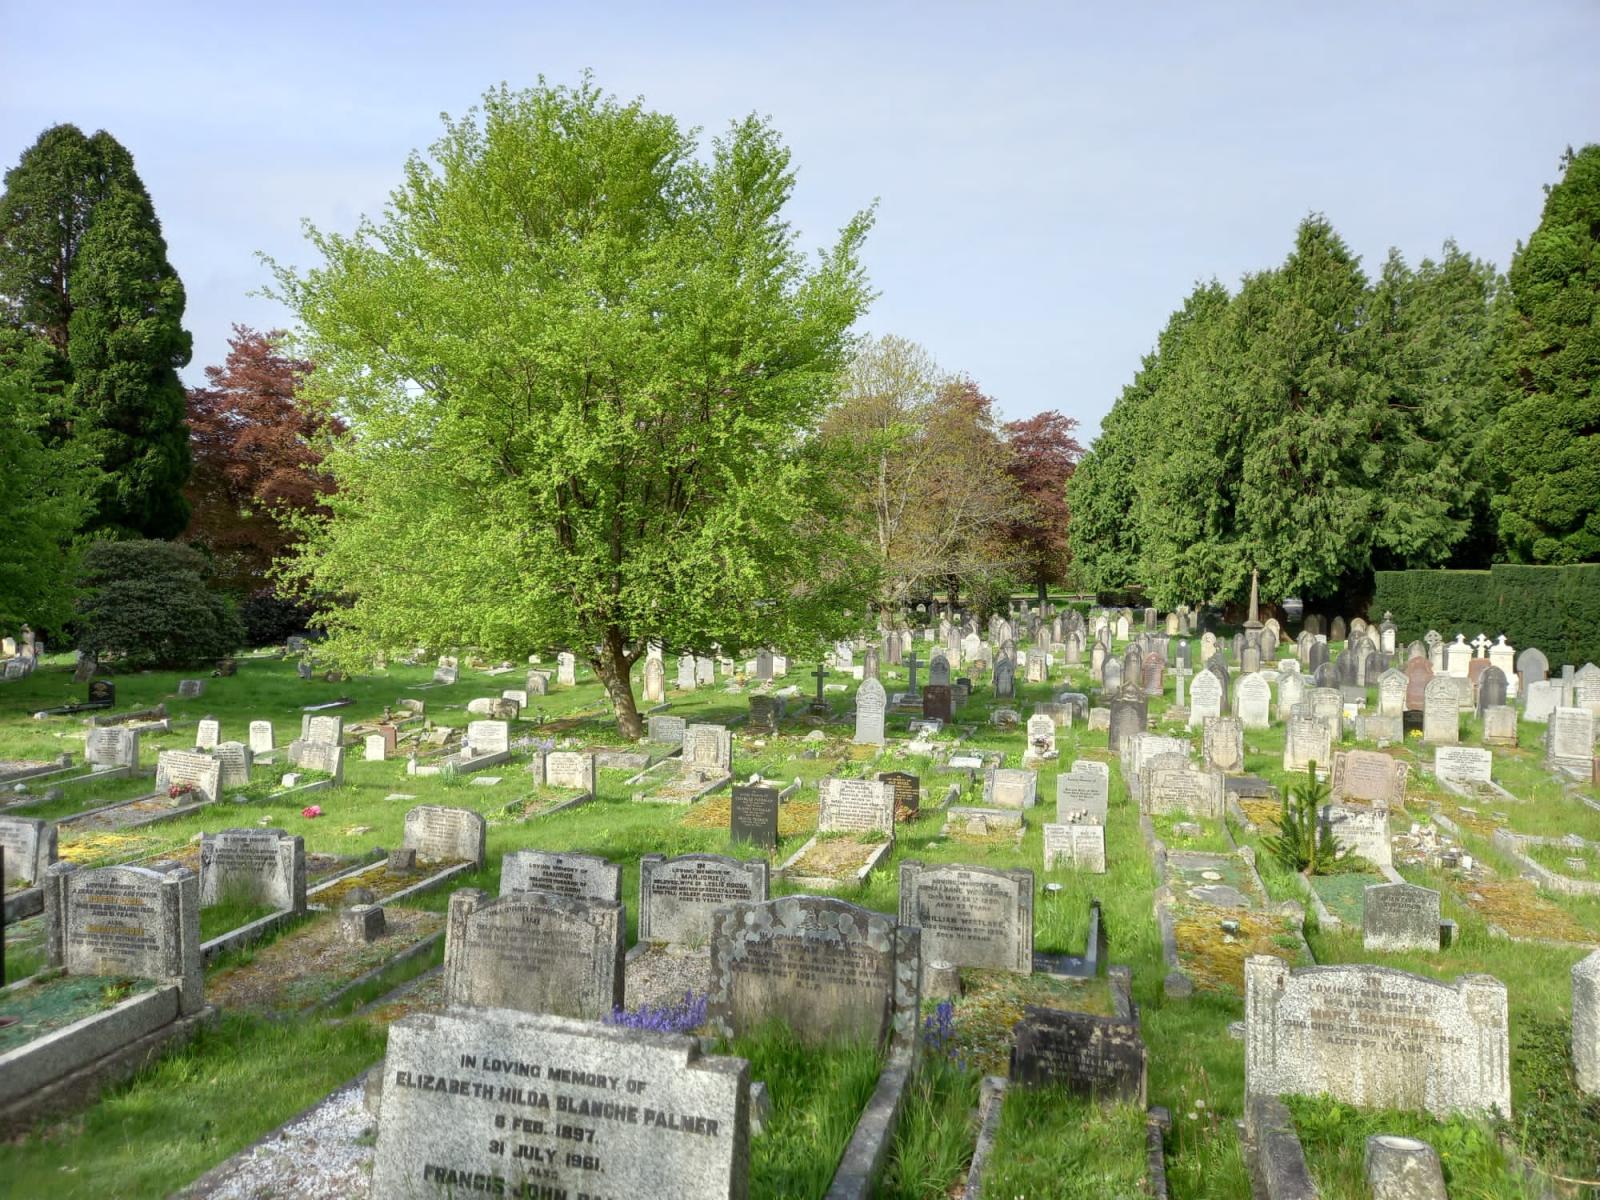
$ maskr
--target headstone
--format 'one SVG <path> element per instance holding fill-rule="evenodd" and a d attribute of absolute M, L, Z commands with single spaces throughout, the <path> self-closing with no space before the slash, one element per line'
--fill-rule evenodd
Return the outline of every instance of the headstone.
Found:
<path fill-rule="evenodd" d="M 1543 652 L 1536 647 L 1528 647 L 1516 656 L 1516 672 L 1520 679 L 1523 692 L 1534 683 L 1549 679 L 1549 662 Z"/>
<path fill-rule="evenodd" d="M 924 720 L 937 720 L 948 724 L 952 718 L 953 704 L 952 691 L 949 685 L 930 683 L 922 689 L 922 707 Z"/>
<path fill-rule="evenodd" d="M 1498 705 L 1485 708 L 1482 715 L 1482 741 L 1487 746 L 1516 746 L 1518 734 L 1517 713 L 1515 709 L 1507 705 Z"/>
<path fill-rule="evenodd" d="M 819 782 L 819 800 L 818 833 L 878 831 L 893 837 L 895 820 L 894 790 L 892 785 L 875 780 L 826 777 Z"/>
<path fill-rule="evenodd" d="M 557 657 L 557 683 L 564 686 L 575 686 L 576 662 L 575 655 L 569 651 L 561 651 Z"/>
<path fill-rule="evenodd" d="M 249 722 L 248 733 L 248 745 L 253 754 L 261 754 L 270 752 L 274 750 L 274 732 L 272 722 L 264 720 L 257 720 Z"/>
<path fill-rule="evenodd" d="M 56 824 L 42 819 L 0 814 L 0 848 L 4 849 L 3 870 L 3 888 L 8 891 L 15 887 L 42 884 L 47 869 L 58 860 L 58 838 Z"/>
<path fill-rule="evenodd" d="M 645 702 L 651 704 L 664 703 L 666 690 L 664 661 L 653 654 L 647 656 L 643 674 L 643 692 Z"/>
<path fill-rule="evenodd" d="M 1054 763 L 1057 757 L 1056 732 L 1055 722 L 1051 716 L 1037 713 L 1027 720 L 1027 745 L 1025 756 L 1026 762 Z"/>
<path fill-rule="evenodd" d="M 447 918 L 443 974 L 445 1007 L 492 1008 L 601 1020 L 623 1004 L 624 994 L 625 920 L 621 904 L 564 896 L 544 891 L 521 891 L 494 899 L 481 889 L 463 888 L 451 894 Z"/>
<path fill-rule="evenodd" d="M 1546 723 L 1556 708 L 1561 706 L 1561 686 L 1557 681 L 1543 680 L 1528 684 L 1525 690 L 1523 718 L 1532 722 Z"/>
<path fill-rule="evenodd" d="M 1259 954 L 1245 961 L 1246 1094 L 1325 1095 L 1359 1107 L 1425 1110 L 1442 1119 L 1456 1112 L 1511 1115 L 1510 1062 L 1505 984 L 1487 975 L 1468 975 L 1448 984 L 1387 967 L 1359 964 L 1292 969 L 1283 959 Z"/>
<path fill-rule="evenodd" d="M 1269 728 L 1271 720 L 1271 686 L 1261 674 L 1247 674 L 1241 678 L 1237 687 L 1237 715 L 1245 729 L 1259 730 Z"/>
<path fill-rule="evenodd" d="M 1367 951 L 1398 951 L 1418 950 L 1436 953 L 1440 948 L 1440 892 L 1406 883 L 1367 885 L 1363 897 L 1363 948 Z"/>
<path fill-rule="evenodd" d="M 139 764 L 139 734 L 132 729 L 116 727 L 92 727 L 87 731 L 85 759 L 91 766 L 137 768 Z"/>
<path fill-rule="evenodd" d="M 1037 774 L 1031 769 L 988 768 L 984 773 L 983 794 L 983 804 L 987 807 L 1010 809 L 1026 809 L 1034 807 L 1037 801 Z"/>
<path fill-rule="evenodd" d="M 474 811 L 433 805 L 420 805 L 409 810 L 404 817 L 402 847 L 416 850 L 419 857 L 437 862 L 473 862 L 480 870 L 485 864 L 486 821 L 482 815 Z"/>
<path fill-rule="evenodd" d="M 855 700 L 856 710 L 854 744 L 883 745 L 885 741 L 884 721 L 887 704 L 887 694 L 882 684 L 875 679 L 867 679 L 858 687 Z"/>
<path fill-rule="evenodd" d="M 1430 745 L 1453 745 L 1459 741 L 1459 699 L 1455 685 L 1448 676 L 1429 680 L 1424 692 L 1423 719 L 1423 742 Z"/>
<path fill-rule="evenodd" d="M 212 718 L 206 718 L 198 722 L 196 733 L 195 750 L 209 751 L 214 749 L 220 739 L 220 722 Z"/>
<path fill-rule="evenodd" d="M 993 669 L 993 687 L 996 698 L 1011 698 L 1015 693 L 1014 675 L 1015 671 L 1014 660 L 1003 654 L 996 658 Z"/>
<path fill-rule="evenodd" d="M 1326 722 L 1308 713 L 1303 716 L 1292 714 L 1286 725 L 1285 747 L 1283 757 L 1283 771 L 1302 774 L 1311 763 L 1326 764 L 1331 761 L 1332 745 L 1331 730 Z"/>
<path fill-rule="evenodd" d="M 1209 670 L 1202 670 L 1196 674 L 1189 690 L 1189 709 L 1188 724 L 1190 728 L 1203 727 L 1206 719 L 1223 715 L 1224 684 L 1217 674 Z"/>
<path fill-rule="evenodd" d="M 309 742 L 296 738 L 286 750 L 285 757 L 289 765 L 305 770 L 313 770 L 328 774 L 334 787 L 341 787 L 343 782 L 342 771 L 345 750 L 340 746 L 322 742 Z"/>
<path fill-rule="evenodd" d="M 1060 1087 L 1065 1092 L 1106 1103 L 1117 1102 L 1134 1105 L 1142 1112 L 1147 1100 L 1147 1056 L 1136 1011 L 1128 1018 L 1029 1006 L 1014 1027 L 1009 1074 L 1014 1084 Z"/>
<path fill-rule="evenodd" d="M 957 864 L 927 864 L 905 860 L 900 867 L 900 925 L 919 927 L 922 932 L 922 952 L 927 961 L 941 961 L 964 967 L 988 968 L 1029 975 L 1032 970 L 1034 873 L 1025 868 L 1003 869 Z"/>
<path fill-rule="evenodd" d="M 729 904 L 767 901 L 769 897 L 769 866 L 765 860 L 744 861 L 713 854 L 692 853 L 669 858 L 660 854 L 644 855 L 640 860 L 638 937 L 641 942 L 705 945 L 710 939 L 714 911 Z"/>
<path fill-rule="evenodd" d="M 783 697 L 767 694 L 756 694 L 749 697 L 749 706 L 748 729 L 768 734 L 774 734 L 778 732 L 782 720 L 786 714 L 786 705 Z"/>
<path fill-rule="evenodd" d="M 1244 772 L 1244 726 L 1241 720 L 1235 717 L 1214 717 L 1206 719 L 1203 736 L 1203 750 L 1207 763 L 1226 774 L 1239 774 Z"/>
<path fill-rule="evenodd" d="M 695 663 L 695 681 L 697 686 L 710 686 L 715 684 L 715 662 L 710 656 L 696 656 Z"/>
<path fill-rule="evenodd" d="M 343 737 L 343 718 L 336 715 L 308 715 L 303 716 L 302 723 L 301 740 L 318 744 L 335 745 L 341 744 Z"/>
<path fill-rule="evenodd" d="M 691 723 L 685 727 L 681 757 L 682 764 L 706 770 L 732 773 L 732 739 L 730 730 L 723 725 Z"/>
<path fill-rule="evenodd" d="M 1128 737 L 1144 731 L 1147 726 L 1147 712 L 1146 703 L 1142 696 L 1119 694 L 1110 704 L 1107 716 L 1108 748 L 1117 753 Z M 1091 710 L 1090 729 L 1095 727 L 1094 713 L 1102 710 Z"/>
<path fill-rule="evenodd" d="M 1405 696 L 1405 710 L 1410 711 L 1424 711 L 1427 686 L 1433 681 L 1434 671 L 1428 662 L 1415 658 L 1408 661 L 1403 669 L 1407 679 L 1407 688 Z"/>
<path fill-rule="evenodd" d="M 768 849 L 776 848 L 778 839 L 778 819 L 780 804 L 779 788 L 763 785 L 734 785 L 731 791 L 729 838 L 735 843 L 746 842 Z"/>
<path fill-rule="evenodd" d="M 1490 750 L 1463 746 L 1445 746 L 1435 749 L 1434 774 L 1438 780 L 1448 779 L 1457 782 L 1487 782 L 1491 779 L 1493 756 Z"/>
<path fill-rule="evenodd" d="M 249 749 L 242 743 L 233 741 L 219 743 L 212 752 L 219 765 L 219 785 L 224 793 L 249 787 L 253 756 Z"/>
<path fill-rule="evenodd" d="M 1600 1095 L 1600 951 L 1595 951 L 1573 966 L 1571 973 L 1572 1051 L 1575 1080 L 1579 1090 L 1590 1096 Z"/>
<path fill-rule="evenodd" d="M 593 794 L 596 788 L 597 772 L 597 757 L 592 751 L 558 751 L 552 750 L 540 753 L 534 761 L 534 776 L 536 781 L 546 787 L 571 790 Z"/>
<path fill-rule="evenodd" d="M 1402 807 L 1405 802 L 1409 765 L 1405 762 L 1382 753 L 1358 750 L 1333 750 L 1330 772 L 1329 801 L 1338 804 L 1353 802 L 1373 804 L 1384 807 Z"/>
<path fill-rule="evenodd" d="M 920 778 L 913 774 L 898 771 L 878 773 L 877 778 L 880 783 L 888 783 L 894 788 L 894 800 L 897 820 L 902 822 L 915 819 L 920 809 Z"/>
<path fill-rule="evenodd" d="M 1504 673 L 1495 666 L 1491 665 L 1479 674 L 1476 695 L 1476 707 L 1479 717 L 1489 707 L 1504 706 L 1507 698 L 1507 679 Z"/>
<path fill-rule="evenodd" d="M 1047 823 L 1043 825 L 1043 869 L 1049 871 L 1061 866 L 1084 872 L 1102 874 L 1106 872 L 1105 831 L 1103 824 L 1075 824 Z"/>
<path fill-rule="evenodd" d="M 280 829 L 234 828 L 200 835 L 200 902 L 203 907 L 229 902 L 267 905 L 280 910 L 303 912 L 306 906 L 306 864 L 303 838 Z"/>
<path fill-rule="evenodd" d="M 1140 772 L 1140 811 L 1152 814 L 1180 814 L 1207 819 L 1221 819 L 1224 813 L 1226 791 L 1224 775 L 1214 769 L 1176 760 L 1176 755 L 1157 755 Z"/>
<path fill-rule="evenodd" d="M 221 767 L 217 760 L 210 755 L 184 751 L 161 751 L 157 758 L 156 787 L 157 792 L 170 793 L 172 789 L 187 786 L 194 793 L 187 802 L 216 800 L 221 794 Z"/>
<path fill-rule="evenodd" d="M 697 661 L 694 655 L 686 654 L 679 657 L 675 685 L 678 690 L 685 691 L 696 691 L 697 684 L 696 667 Z"/>
<path fill-rule="evenodd" d="M 1109 770 L 1104 770 L 1106 764 L 1080 760 L 1070 771 L 1058 773 L 1056 783 L 1056 824 L 1105 824 L 1108 808 Z"/>
<path fill-rule="evenodd" d="M 842 1041 L 878 1042 L 892 1031 L 903 1037 L 914 1033 L 918 1020 L 921 956 L 918 930 L 900 925 L 891 917 L 838 899 L 812 896 L 786 896 L 763 902 L 737 903 L 717 909 L 713 915 L 708 1022 L 725 1035 L 735 1036 L 781 1023 L 805 1045 Z"/>
<path fill-rule="evenodd" d="M 1329 803 L 1318 810 L 1319 834 L 1329 835 L 1337 848 L 1349 852 L 1381 870 L 1392 868 L 1392 853 L 1388 823 L 1388 809 L 1379 807 L 1353 806 Z"/>
<path fill-rule="evenodd" d="M 459 666 L 458 659 L 454 656 L 440 656 L 437 661 L 436 668 L 432 677 L 433 682 L 446 685 L 455 684 L 459 678 Z"/>
<path fill-rule="evenodd" d="M 685 718 L 663 715 L 652 715 L 646 719 L 646 740 L 652 743 L 682 746 L 686 725 Z"/>
<path fill-rule="evenodd" d="M 1383 672 L 1377 679 L 1378 699 L 1378 711 L 1380 715 L 1398 717 L 1404 713 L 1408 681 L 1407 676 L 1399 670 L 1390 669 Z"/>
<path fill-rule="evenodd" d="M 503 897 L 530 891 L 547 892 L 565 897 L 621 904 L 621 867 L 600 856 L 571 852 L 555 852 L 530 849 L 507 851 L 503 857 L 499 896 Z"/>
<path fill-rule="evenodd" d="M 178 681 L 177 696 L 182 699 L 192 699 L 199 698 L 204 692 L 204 681 L 199 679 L 187 679 Z"/>

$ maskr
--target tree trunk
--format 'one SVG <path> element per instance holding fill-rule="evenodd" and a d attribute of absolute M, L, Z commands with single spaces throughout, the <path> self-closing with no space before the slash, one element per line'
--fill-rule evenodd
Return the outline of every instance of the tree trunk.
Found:
<path fill-rule="evenodd" d="M 626 739 L 635 740 L 643 736 L 643 723 L 636 706 L 632 689 L 630 673 L 633 658 L 628 654 L 618 629 L 609 629 L 606 634 L 598 661 L 592 664 L 613 702 L 618 730 Z"/>
<path fill-rule="evenodd" d="M 1048 599 L 1048 586 L 1045 580 L 1041 577 L 1037 583 L 1037 597 L 1041 612 Z"/>

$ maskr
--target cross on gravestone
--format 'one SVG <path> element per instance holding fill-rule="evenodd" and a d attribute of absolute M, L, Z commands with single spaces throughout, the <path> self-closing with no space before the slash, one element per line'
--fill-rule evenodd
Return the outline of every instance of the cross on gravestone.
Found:
<path fill-rule="evenodd" d="M 812 674 L 817 679 L 816 706 L 825 706 L 824 693 L 824 682 L 828 674 L 825 664 L 819 663 L 816 669 Z"/>
<path fill-rule="evenodd" d="M 918 694 L 917 678 L 916 674 L 918 666 L 923 664 L 919 662 L 914 649 L 905 659 L 909 674 L 908 695 L 915 698 Z"/>
<path fill-rule="evenodd" d="M 1488 649 L 1492 644 L 1490 640 L 1482 633 L 1481 633 L 1470 643 L 1474 649 L 1476 657 L 1486 657 Z"/>

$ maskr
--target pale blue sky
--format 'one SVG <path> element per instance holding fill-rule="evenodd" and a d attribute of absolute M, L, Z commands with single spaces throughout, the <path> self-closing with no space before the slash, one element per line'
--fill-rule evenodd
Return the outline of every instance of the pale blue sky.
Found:
<path fill-rule="evenodd" d="M 1600 4 L 1594 0 L 1398 3 L 1035 4 L 603 4 L 283 3 L 272 5 L 0 2 L 0 161 L 8 168 L 44 126 L 63 121 L 109 130 L 130 149 L 153 196 L 187 294 L 196 354 L 188 379 L 222 357 L 231 321 L 282 325 L 286 314 L 250 293 L 265 281 L 254 252 L 305 265 L 300 218 L 340 230 L 381 207 L 408 151 L 436 138 L 440 112 L 461 113 L 495 82 L 572 81 L 589 66 L 602 86 L 714 131 L 751 110 L 769 115 L 791 144 L 800 173 L 793 220 L 815 245 L 875 197 L 881 206 L 866 258 L 880 296 L 865 329 L 912 337 L 998 398 L 1008 418 L 1059 407 L 1093 430 L 1194 280 L 1215 275 L 1226 283 L 1281 260 L 1304 214 L 1322 210 L 1373 270 L 1391 244 L 1416 261 L 1449 237 L 1504 268 L 1516 241 L 1530 233 L 1564 146 L 1600 140 Z"/>

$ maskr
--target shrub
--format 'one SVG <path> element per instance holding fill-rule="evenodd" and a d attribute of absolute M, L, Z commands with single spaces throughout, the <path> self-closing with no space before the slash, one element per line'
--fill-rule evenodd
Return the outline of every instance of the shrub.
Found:
<path fill-rule="evenodd" d="M 1278 834 L 1262 838 L 1262 843 L 1284 870 L 1312 875 L 1334 873 L 1349 853 L 1338 849 L 1331 827 L 1320 824 L 1319 814 L 1328 797 L 1328 787 L 1316 778 L 1314 762 L 1307 766 L 1305 783 L 1287 787 L 1282 803 Z"/>
<path fill-rule="evenodd" d="M 1459 632 L 1470 639 L 1480 632 L 1492 637 L 1501 633 L 1519 650 L 1533 645 L 1543 650 L 1553 665 L 1600 660 L 1600 564 L 1541 566 L 1498 564 L 1487 571 L 1412 570 L 1375 572 L 1375 592 L 1368 613 L 1373 619 L 1391 610 L 1403 641 L 1418 640 L 1431 628 L 1450 638 Z"/>
<path fill-rule="evenodd" d="M 228 599 L 208 587 L 206 559 L 188 545 L 155 540 L 96 541 L 84 552 L 78 580 L 77 648 L 100 659 L 117 658 L 128 667 L 180 668 L 233 654 L 243 639 L 243 628 Z"/>
<path fill-rule="evenodd" d="M 271 588 L 263 588 L 248 594 L 239 607 L 239 615 L 244 627 L 245 644 L 254 647 L 282 644 L 290 636 L 304 635 L 314 614 L 313 607 L 291 598 L 279 595 Z"/>

